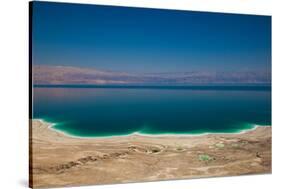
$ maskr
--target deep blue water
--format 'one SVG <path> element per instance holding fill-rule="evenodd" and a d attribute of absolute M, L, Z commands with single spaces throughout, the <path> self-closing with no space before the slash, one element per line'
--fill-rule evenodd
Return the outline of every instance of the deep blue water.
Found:
<path fill-rule="evenodd" d="M 148 134 L 189 134 L 211 132 L 237 132 L 244 129 L 249 129 L 256 125 L 271 125 L 271 87 L 255 86 L 251 87 L 243 86 L 210 86 L 206 87 L 202 86 L 176 87 L 140 87 L 142 86 L 135 87 L 129 86 L 125 87 L 111 86 L 104 87 L 90 86 L 53 86 L 45 85 L 43 86 L 35 86 L 33 92 L 33 118 L 38 118 L 55 123 L 54 128 L 71 135 L 87 137 L 121 135 L 137 132 Z"/>

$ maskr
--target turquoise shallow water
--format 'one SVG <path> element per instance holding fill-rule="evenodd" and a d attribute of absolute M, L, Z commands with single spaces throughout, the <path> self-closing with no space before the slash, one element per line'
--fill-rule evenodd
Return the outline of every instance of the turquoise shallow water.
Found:
<path fill-rule="evenodd" d="M 217 86 L 205 87 L 203 86 L 197 87 L 115 87 L 77 86 L 36 86 L 33 91 L 33 118 L 37 118 L 54 123 L 56 123 L 53 127 L 58 130 L 74 136 L 87 137 L 109 136 L 130 134 L 136 132 L 147 134 L 199 134 L 208 132 L 215 133 L 238 132 L 245 129 L 250 129 L 257 125 L 271 125 L 271 88 L 258 86 L 254 87 L 215 87 Z"/>

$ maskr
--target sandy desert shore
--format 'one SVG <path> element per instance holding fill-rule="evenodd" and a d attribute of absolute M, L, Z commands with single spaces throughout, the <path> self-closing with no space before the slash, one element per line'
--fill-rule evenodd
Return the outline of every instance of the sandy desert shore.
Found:
<path fill-rule="evenodd" d="M 176 179 L 183 179 L 204 177 L 227 176 L 271 173 L 271 127 L 258 127 L 253 130 L 238 134 L 210 134 L 198 136 L 186 136 L 182 135 L 166 136 L 146 136 L 135 134 L 126 136 L 102 138 L 77 138 L 67 136 L 50 128 L 50 124 L 39 120 L 31 120 L 30 123 L 30 165 L 31 177 L 30 186 L 37 188 L 99 184 L 105 184 L 161 180 Z"/>

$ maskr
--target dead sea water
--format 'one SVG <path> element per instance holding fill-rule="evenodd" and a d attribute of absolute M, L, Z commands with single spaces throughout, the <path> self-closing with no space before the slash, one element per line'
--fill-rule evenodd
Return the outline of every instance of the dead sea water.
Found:
<path fill-rule="evenodd" d="M 257 125 L 271 125 L 271 87 L 257 86 L 231 86 L 227 87 L 221 86 L 205 86 L 171 87 L 111 86 L 91 86 L 71 85 L 67 86 L 63 85 L 57 86 L 43 85 L 41 86 L 35 86 L 33 90 L 33 118 L 42 119 L 49 122 L 55 123 L 54 128 L 65 133 L 75 136 L 88 137 L 123 135 L 130 134 L 136 132 L 147 134 L 197 134 L 209 132 L 217 133 L 226 132 L 238 132 L 245 129 L 250 129 Z"/>

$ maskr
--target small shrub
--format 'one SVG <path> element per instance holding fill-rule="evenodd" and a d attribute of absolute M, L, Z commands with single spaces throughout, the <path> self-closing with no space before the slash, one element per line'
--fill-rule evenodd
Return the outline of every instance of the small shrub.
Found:
<path fill-rule="evenodd" d="M 214 145 L 218 148 L 224 148 L 225 145 L 222 143 L 218 143 Z"/>
<path fill-rule="evenodd" d="M 200 156 L 198 157 L 200 161 L 208 162 L 209 161 L 213 160 L 214 158 L 206 154 L 200 154 L 202 155 L 198 155 Z"/>

